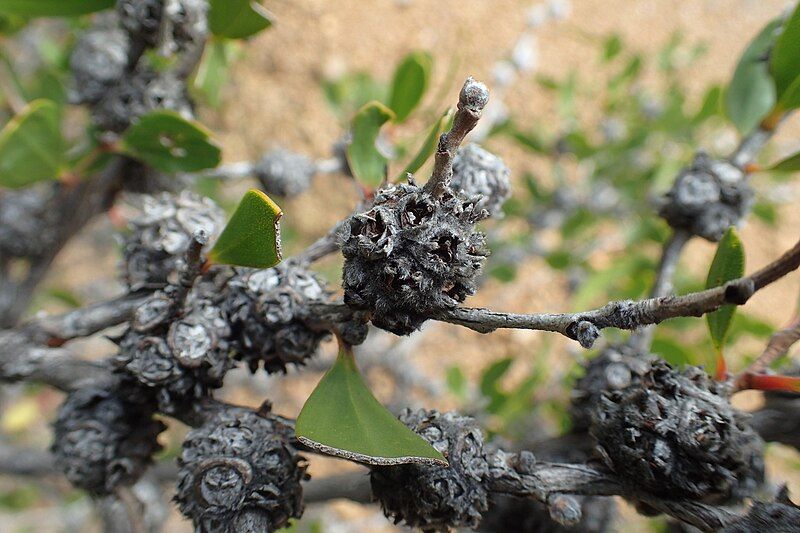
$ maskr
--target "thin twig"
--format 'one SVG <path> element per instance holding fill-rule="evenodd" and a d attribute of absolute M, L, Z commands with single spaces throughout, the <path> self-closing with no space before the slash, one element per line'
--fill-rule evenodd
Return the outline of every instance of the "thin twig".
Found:
<path fill-rule="evenodd" d="M 670 318 L 702 315 L 729 304 L 742 305 L 757 291 L 800 267 L 800 240 L 792 249 L 762 269 L 749 276 L 732 280 L 721 286 L 681 296 L 665 296 L 638 301 L 615 301 L 593 310 L 575 313 L 515 314 L 472 308 L 459 308 L 443 312 L 431 318 L 464 326 L 482 333 L 487 333 L 500 328 L 530 329 L 556 332 L 578 341 L 586 348 L 591 347 L 598 336 L 601 329 L 609 327 L 632 330 L 645 325 L 656 324 Z"/>
<path fill-rule="evenodd" d="M 435 196 L 440 196 L 449 185 L 452 175 L 452 164 L 458 148 L 466 136 L 477 124 L 483 109 L 488 102 L 489 94 L 485 85 L 469 77 L 465 82 L 459 94 L 459 100 L 451 129 L 447 132 L 441 135 L 435 155 L 434 166 L 432 174 L 425 186 L 425 190 Z"/>

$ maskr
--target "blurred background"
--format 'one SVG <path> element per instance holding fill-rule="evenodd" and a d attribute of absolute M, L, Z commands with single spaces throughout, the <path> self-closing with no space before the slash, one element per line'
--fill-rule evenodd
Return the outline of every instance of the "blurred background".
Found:
<path fill-rule="evenodd" d="M 266 0 L 264 6 L 274 15 L 275 25 L 247 42 L 223 45 L 226 62 L 212 65 L 220 80 L 196 80 L 199 119 L 213 130 L 222 145 L 224 162 L 257 160 L 264 151 L 280 146 L 321 161 L 332 157 L 354 111 L 365 101 L 386 94 L 396 66 L 412 51 L 431 55 L 431 80 L 421 105 L 409 119 L 385 132 L 398 157 L 389 174 L 401 172 L 404 159 L 443 111 L 456 103 L 458 89 L 469 74 L 486 83 L 492 95 L 483 120 L 473 137 L 509 165 L 515 190 L 503 220 L 485 223 L 493 252 L 482 289 L 467 304 L 516 312 L 569 311 L 600 305 L 611 299 L 644 297 L 669 228 L 655 214 L 652 203 L 699 148 L 724 157 L 736 146 L 740 135 L 721 112 L 720 88 L 729 82 L 742 51 L 763 26 L 793 4 L 784 0 L 394 0 Z M 401 340 L 374 330 L 359 356 L 379 399 L 394 409 L 407 405 L 459 410 L 476 415 L 491 435 L 512 441 L 556 434 L 568 426 L 569 387 L 588 353 L 555 334 L 506 330 L 483 336 L 448 324 L 427 323 L 420 332 Z M 118 294 L 119 233 L 134 209 L 123 207 L 92 224 L 61 253 L 31 306 L 31 311 L 58 311 Z M 0 475 L 0 531 L 98 531 L 88 498 L 57 476 L 34 480 Z M 741 231 L 749 271 L 759 268 L 790 247 L 798 238 L 800 187 L 785 176 L 756 174 L 753 181 L 758 203 Z M 11 58 L 25 84 L 67 91 L 70 84 L 65 66 L 74 35 L 85 22 L 37 20 L 18 34 L 2 38 L 3 57 Z M 352 211 L 360 195 L 346 175 L 319 174 L 308 192 L 282 201 L 285 256 L 303 248 Z M 757 293 L 737 317 L 726 355 L 734 371 L 760 352 L 772 331 L 790 320 L 800 286 L 798 276 L 791 276 Z M 226 400 L 255 406 L 268 396 L 278 414 L 294 417 L 334 355 L 329 342 L 317 361 L 306 371 L 277 376 L 231 371 L 221 394 Z M 50 443 L 50 425 L 62 394 L 30 384 L 0 387 L 0 427 L 4 444 L 45 449 Z M 297 531 L 394 531 L 377 507 L 338 501 L 308 507 Z M 703 319 L 675 320 L 659 327 L 652 350 L 674 363 L 706 364 L 712 352 Z M 694 238 L 682 258 L 676 282 L 678 292 L 701 288 L 716 245 Z M 788 447 L 769 446 L 769 471 L 781 473 L 795 495 L 800 493 L 800 456 Z M 254 182 L 201 179 L 197 187 L 229 209 Z M 782 128 L 763 156 L 771 161 L 800 149 L 800 121 L 795 116 Z M 617 531 L 663 531 L 664 521 L 644 518 L 624 506 L 617 520 Z M 102 337 L 75 343 L 81 356 L 98 359 L 114 352 L 114 345 Z M 359 467 L 313 456 L 309 473 L 316 478 Z M 163 438 L 163 461 L 177 456 L 185 428 L 174 422 Z M 340 259 L 334 256 L 318 264 L 320 273 L 335 283 L 340 275 Z M 192 526 L 171 508 L 165 531 L 190 531 Z M 762 402 L 759 392 L 737 395 L 736 404 L 751 410 Z M 624 338 L 619 332 L 608 332 L 607 339 Z"/>

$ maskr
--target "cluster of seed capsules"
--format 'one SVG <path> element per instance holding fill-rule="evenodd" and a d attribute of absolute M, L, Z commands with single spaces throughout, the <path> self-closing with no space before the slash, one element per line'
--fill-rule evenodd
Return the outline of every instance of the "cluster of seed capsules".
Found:
<path fill-rule="evenodd" d="M 192 106 L 186 90 L 185 79 L 191 74 L 192 60 L 203 47 L 208 36 L 207 15 L 208 3 L 204 0 L 118 0 L 114 11 L 99 16 L 95 25 L 81 35 L 70 58 L 70 66 L 74 81 L 71 97 L 72 102 L 91 105 L 93 122 L 103 131 L 122 132 L 140 115 L 156 109 L 170 109 L 190 117 L 192 113 Z M 172 68 L 164 69 L 148 60 L 147 50 L 156 48 L 162 54 L 175 58 Z"/>

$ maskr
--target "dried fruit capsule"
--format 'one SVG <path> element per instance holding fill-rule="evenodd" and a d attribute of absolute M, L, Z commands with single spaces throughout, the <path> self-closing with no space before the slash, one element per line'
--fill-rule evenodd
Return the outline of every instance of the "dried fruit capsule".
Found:
<path fill-rule="evenodd" d="M 595 356 L 587 361 L 584 365 L 585 374 L 578 379 L 572 391 L 570 410 L 573 432 L 582 432 L 588 430 L 595 407 L 601 396 L 605 393 L 624 389 L 634 383 L 638 383 L 642 376 L 650 370 L 651 364 L 655 360 L 655 356 L 648 354 L 640 354 L 626 344 L 606 346 Z"/>
<path fill-rule="evenodd" d="M 117 0 L 117 11 L 121 26 L 129 33 L 132 40 L 139 41 L 148 46 L 154 46 L 159 43 L 161 27 L 163 23 L 170 32 L 169 37 L 169 43 L 173 48 L 165 50 L 172 53 L 184 52 L 189 46 L 199 46 L 207 37 L 208 30 L 206 16 L 208 6 L 206 0 L 174 0 L 167 2 L 163 0 Z"/>
<path fill-rule="evenodd" d="M 698 152 L 691 165 L 683 170 L 665 196 L 659 208 L 659 213 L 673 228 L 686 230 L 693 234 L 714 242 L 718 241 L 729 227 L 737 225 L 749 210 L 753 199 L 753 193 L 747 182 L 743 171 L 728 161 L 713 159 L 703 152 Z"/>
<path fill-rule="evenodd" d="M 184 190 L 179 196 L 163 193 L 155 197 L 145 196 L 141 215 L 131 220 L 130 225 L 132 232 L 125 241 L 124 250 L 123 276 L 131 290 L 163 287 L 170 282 L 175 282 L 179 266 L 195 232 L 202 229 L 209 235 L 214 235 L 222 229 L 225 220 L 224 213 L 210 200 Z"/>
<path fill-rule="evenodd" d="M 320 343 L 326 337 L 327 332 L 310 329 L 303 320 L 302 315 L 309 303 L 326 300 L 329 294 L 321 280 L 304 267 L 287 261 L 276 267 L 263 270 L 241 270 L 228 282 L 222 304 L 233 331 L 233 345 L 237 355 L 247 362 L 253 372 L 262 364 L 267 372 L 285 371 L 288 364 L 301 365 L 316 353 Z"/>
<path fill-rule="evenodd" d="M 97 495 L 112 493 L 119 486 L 135 482 L 151 462 L 153 454 L 161 449 L 156 440 L 158 434 L 166 428 L 162 423 L 153 419 L 153 407 L 144 403 L 136 404 L 118 389 L 110 390 L 91 387 L 73 391 L 67 398 L 60 408 L 54 427 L 55 434 L 52 449 L 56 464 L 74 485 Z"/>
<path fill-rule="evenodd" d="M 370 474 L 373 494 L 380 502 L 387 517 L 424 531 L 445 531 L 456 527 L 475 528 L 488 507 L 487 494 L 484 482 L 488 472 L 488 465 L 483 446 L 483 434 L 473 419 L 456 414 L 422 410 L 414 412 L 407 410 L 399 417 L 402 422 L 419 434 L 445 456 L 449 463 L 449 467 L 416 465 L 373 467 Z"/>
<path fill-rule="evenodd" d="M 487 151 L 476 144 L 468 144 L 458 150 L 453 162 L 453 175 L 450 185 L 454 191 L 459 191 L 467 197 L 481 196 L 477 204 L 478 209 L 485 209 L 494 217 L 502 217 L 502 206 L 511 195 L 510 170 L 499 157 Z"/>
<path fill-rule="evenodd" d="M 94 104 L 100 101 L 109 89 L 115 85 L 124 75 L 128 62 L 130 43 L 127 33 L 118 27 L 106 27 L 100 26 L 88 30 L 81 35 L 70 57 L 70 68 L 74 81 L 72 99 L 74 103 Z"/>
<path fill-rule="evenodd" d="M 160 411 L 171 414 L 193 401 L 207 395 L 210 390 L 220 387 L 225 374 L 234 365 L 229 355 L 229 343 L 230 329 L 220 308 L 202 294 L 202 286 L 191 293 L 179 317 L 175 317 L 164 312 L 165 300 L 164 295 L 156 293 L 136 311 L 132 327 L 119 339 L 119 351 L 113 360 L 118 371 L 130 377 L 153 393 Z"/>
<path fill-rule="evenodd" d="M 400 335 L 406 335 L 419 328 L 429 316 L 455 307 L 476 291 L 476 281 L 488 253 L 483 234 L 475 230 L 475 224 L 489 214 L 476 207 L 476 199 L 464 200 L 447 188 L 439 198 L 413 183 L 392 185 L 379 191 L 370 210 L 351 216 L 343 225 L 340 241 L 345 260 L 343 274 L 344 301 L 352 308 L 371 311 L 373 325 Z"/>
<path fill-rule="evenodd" d="M 0 193 L 0 256 L 13 257 L 37 257 L 50 250 L 57 236 L 57 211 L 52 208 L 53 189 L 49 187 L 30 187 L 18 190 L 6 190 Z"/>
<path fill-rule="evenodd" d="M 255 166 L 254 172 L 262 187 L 268 194 L 289 197 L 295 196 L 307 190 L 316 172 L 316 164 L 306 156 L 283 149 L 276 149 L 264 154 L 260 160 Z"/>
<path fill-rule="evenodd" d="M 132 39 L 141 41 L 148 46 L 154 45 L 157 41 L 163 13 L 164 4 L 164 0 L 117 0 L 116 8 L 120 21 L 121 26 L 130 34 Z"/>
<path fill-rule="evenodd" d="M 274 531 L 286 526 L 290 518 L 299 518 L 303 511 L 301 480 L 305 478 L 306 461 L 288 444 L 294 431 L 278 418 L 263 412 L 256 413 L 245 408 L 228 408 L 217 413 L 203 425 L 189 432 L 183 444 L 183 450 L 180 458 L 176 499 L 183 514 L 192 519 L 198 532 L 217 533 L 247 531 Z"/>
<path fill-rule="evenodd" d="M 171 71 L 156 72 L 147 68 L 140 68 L 127 74 L 106 92 L 103 97 L 92 110 L 92 120 L 100 129 L 121 133 L 130 126 L 132 122 L 149 111 L 164 109 L 175 111 L 188 118 L 193 117 L 192 107 L 186 91 L 186 84 Z"/>
<path fill-rule="evenodd" d="M 726 502 L 750 495 L 764 477 L 763 443 L 747 423 L 747 416 L 733 408 L 725 394 L 724 385 L 714 382 L 700 369 L 689 367 L 682 374 L 663 362 L 656 362 L 639 381 L 622 390 L 611 392 L 599 399 L 590 432 L 597 443 L 599 452 L 609 468 L 632 487 L 663 497 L 697 499 L 709 502 Z"/>

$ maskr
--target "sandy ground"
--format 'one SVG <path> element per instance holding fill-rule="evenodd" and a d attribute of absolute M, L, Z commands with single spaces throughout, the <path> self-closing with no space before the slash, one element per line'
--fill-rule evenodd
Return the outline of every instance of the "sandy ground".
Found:
<path fill-rule="evenodd" d="M 266 6 L 276 15 L 277 25 L 247 45 L 245 58 L 234 67 L 220 110 L 203 112 L 203 118 L 220 136 L 226 161 L 254 158 L 266 148 L 279 145 L 324 158 L 343 130 L 325 104 L 319 81 L 345 71 L 368 70 L 380 79 L 388 79 L 397 60 L 413 49 L 430 49 L 435 61 L 432 94 L 447 86 L 453 103 L 457 89 L 447 79 L 448 66 L 455 62 L 455 81 L 470 75 L 488 80 L 493 63 L 506 57 L 525 26 L 525 13 L 535 2 L 515 0 L 306 0 L 299 2 L 269 0 Z M 649 55 L 662 47 L 674 32 L 682 32 L 687 42 L 705 42 L 709 52 L 687 72 L 687 83 L 696 99 L 710 83 L 727 80 L 743 47 L 758 29 L 787 5 L 786 0 L 575 0 L 566 22 L 547 25 L 538 32 L 541 73 L 560 77 L 576 67 L 584 79 L 591 79 L 598 52 L 598 38 L 617 31 L 632 48 Z M 448 325 L 432 324 L 412 358 L 437 377 L 451 364 L 461 364 L 471 378 L 490 360 L 514 353 L 525 358 L 541 345 L 544 333 L 512 331 L 483 336 Z M 469 304 L 518 311 L 567 311 L 563 282 L 538 260 L 521 266 L 519 283 L 506 286 L 490 283 Z M 320 179 L 316 191 L 284 204 L 285 221 L 307 242 L 349 211 L 357 196 L 337 176 Z M 67 282 L 89 298 L 114 289 L 96 289 L 113 280 L 115 257 L 108 253 L 99 273 L 96 258 L 87 258 L 80 244 L 66 250 L 58 260 L 50 284 Z M 749 270 L 758 268 L 797 241 L 800 212 L 796 206 L 783 206 L 781 227 L 776 231 L 752 222 L 742 232 Z M 553 117 L 555 102 L 531 79 L 522 79 L 506 93 L 506 105 L 520 123 Z M 747 307 L 776 326 L 786 321 L 799 286 L 797 274 L 757 294 Z M 393 530 L 386 521 L 374 519 L 374 512 L 348 503 L 339 503 L 310 514 L 352 520 L 347 526 L 327 527 L 324 531 L 366 531 Z M 293 417 L 314 384 L 316 377 L 303 380 L 291 378 L 291 387 L 269 382 L 277 411 Z M 491 148 L 504 158 L 516 177 L 540 163 L 507 142 L 492 141 Z M 555 347 L 550 367 L 556 381 L 575 361 L 575 350 L 560 339 L 552 339 Z M 704 241 L 690 244 L 686 268 L 703 271 L 714 249 Z M 775 140 L 779 150 L 797 145 L 798 120 Z M 312 474 L 323 474 L 339 467 L 337 462 L 313 459 Z M 619 531 L 647 527 L 626 512 Z M 190 531 L 189 525 L 173 515 L 166 531 Z M 258 402 L 251 393 L 233 391 L 228 398 L 248 403 Z M 796 454 L 779 449 L 780 465 L 798 461 Z M 100 250 L 112 250 L 108 240 L 92 237 L 90 244 Z M 86 346 L 91 352 L 110 349 L 102 342 Z M 445 408 L 453 404 L 446 397 L 429 407 Z M 44 424 L 32 442 L 47 438 Z M 109 224 L 101 221 L 92 235 L 99 235 Z M 59 525 L 39 526 L 40 531 L 59 531 Z M 9 516 L 10 524 L 33 524 Z M 236 185 L 229 193 L 233 199 L 242 188 Z M 514 370 L 523 373 L 528 365 L 520 364 Z M 42 408 L 51 412 L 54 400 Z"/>

